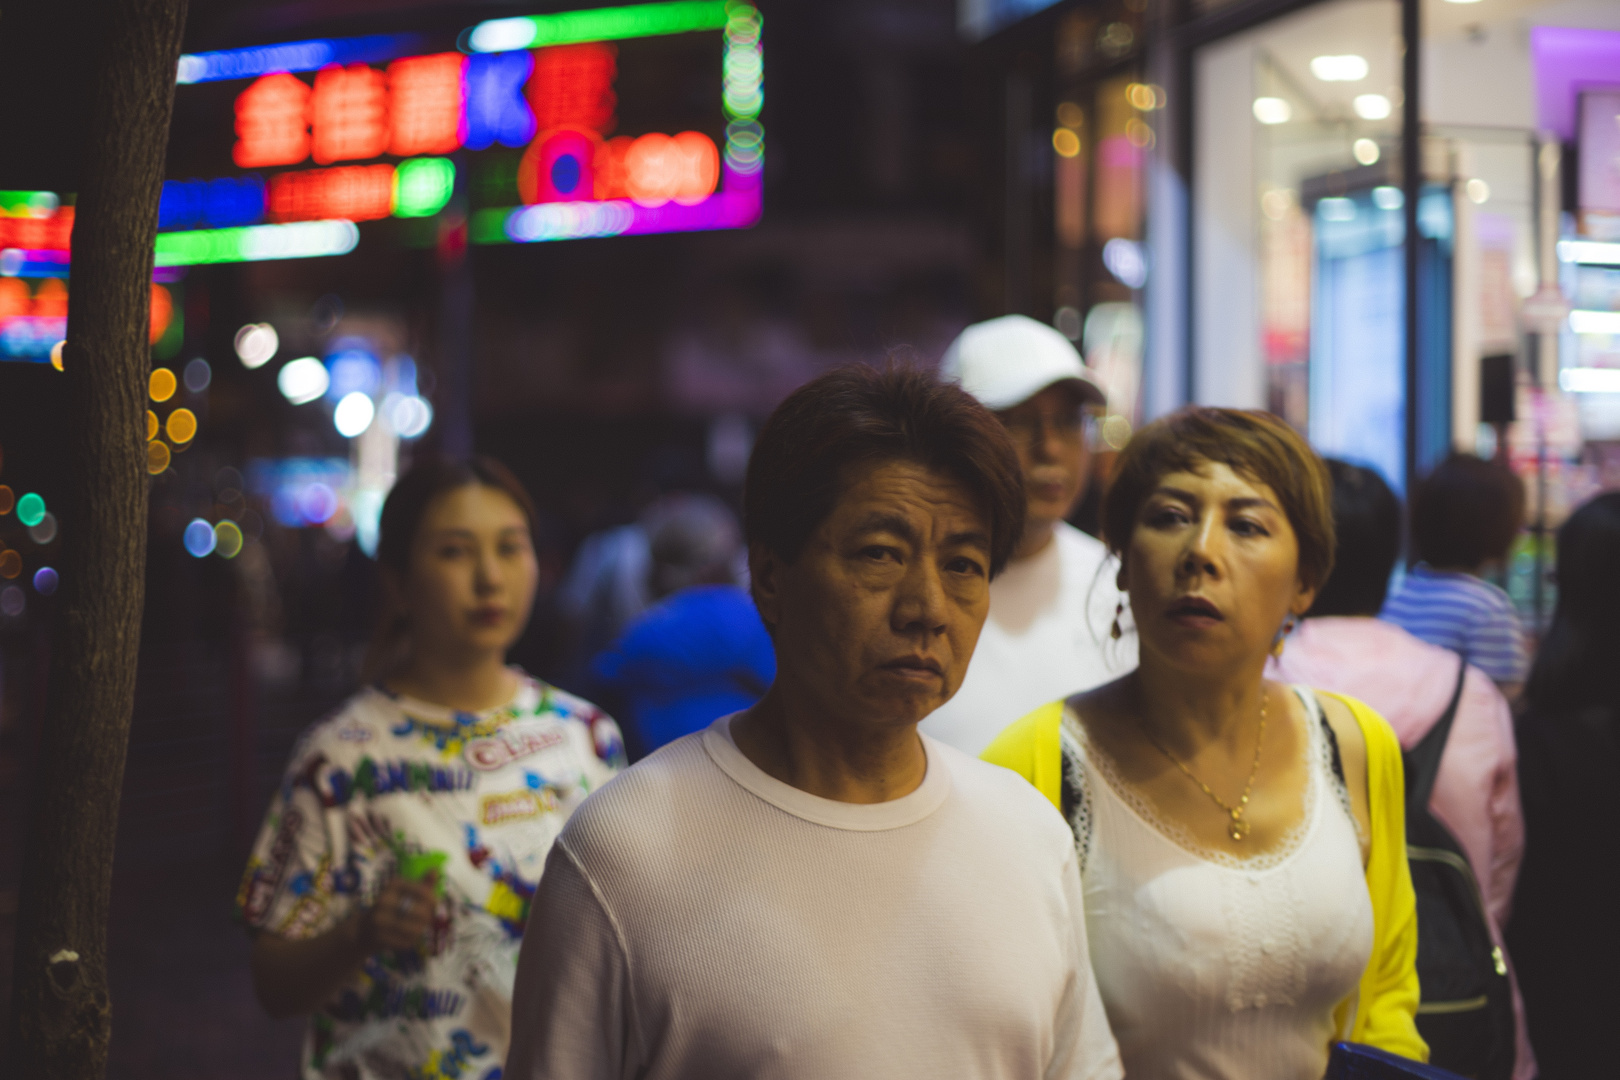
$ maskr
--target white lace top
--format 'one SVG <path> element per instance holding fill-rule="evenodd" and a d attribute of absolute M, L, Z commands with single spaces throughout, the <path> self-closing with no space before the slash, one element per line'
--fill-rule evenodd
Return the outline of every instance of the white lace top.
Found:
<path fill-rule="evenodd" d="M 1122 782 L 1109 758 L 1090 743 L 1075 714 L 1065 709 L 1062 728 L 1066 810 L 1079 843 L 1090 953 L 1102 997 L 1129 1077 L 1161 1080 L 1320 1080 L 1336 1033 L 1332 1011 L 1354 992 L 1373 948 L 1373 913 L 1361 863 L 1356 826 L 1334 763 L 1336 752 L 1313 692 L 1296 688 L 1306 707 L 1310 765 L 1300 821 L 1278 846 L 1247 859 L 1200 847 L 1184 830 L 1160 818 L 1146 798 Z"/>

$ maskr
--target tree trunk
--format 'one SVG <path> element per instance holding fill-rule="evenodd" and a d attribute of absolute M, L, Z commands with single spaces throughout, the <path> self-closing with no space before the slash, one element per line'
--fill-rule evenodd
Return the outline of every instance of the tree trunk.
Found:
<path fill-rule="evenodd" d="M 148 334 L 154 242 L 185 0 L 110 0 L 99 8 L 107 43 L 97 68 L 75 220 L 65 372 L 69 420 L 60 436 L 69 479 L 62 521 L 61 581 L 40 757 L 32 779 L 32 817 L 22 877 L 14 964 L 10 1060 L 17 1076 L 64 1080 L 99 1080 L 105 1072 L 110 1031 L 106 933 L 115 835 L 134 691 L 144 590 L 147 496 L 144 413 L 150 354 Z"/>

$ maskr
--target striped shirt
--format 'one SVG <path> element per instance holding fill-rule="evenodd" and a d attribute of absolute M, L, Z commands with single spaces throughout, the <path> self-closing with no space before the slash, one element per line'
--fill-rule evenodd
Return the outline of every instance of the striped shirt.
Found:
<path fill-rule="evenodd" d="M 1530 662 L 1521 625 L 1509 596 L 1499 587 L 1464 572 L 1437 571 L 1421 562 L 1409 571 L 1399 591 L 1388 599 L 1379 617 L 1400 627 L 1424 641 L 1458 652 L 1500 684 L 1524 682 Z"/>

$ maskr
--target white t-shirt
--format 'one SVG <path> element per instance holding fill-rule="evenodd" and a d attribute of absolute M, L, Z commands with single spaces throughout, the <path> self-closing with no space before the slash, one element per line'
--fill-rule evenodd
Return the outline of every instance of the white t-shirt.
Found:
<path fill-rule="evenodd" d="M 1126 634 L 1117 642 L 1109 636 L 1120 594 L 1115 582 L 1118 565 L 1100 541 L 1061 521 L 1050 544 L 1031 557 L 1011 562 L 991 584 L 991 608 L 958 694 L 923 721 L 921 731 L 968 754 L 978 756 L 1009 725 L 1041 706 L 1111 681 L 1137 666 L 1137 648 L 1128 605 L 1120 620 Z"/>
<path fill-rule="evenodd" d="M 893 801 L 865 806 L 822 799 L 776 780 L 751 763 L 730 740 L 729 717 L 661 749 L 586 801 L 553 847 L 532 911 L 519 968 L 506 1080 L 828 1080 L 860 1077 L 875 1080 L 1114 1080 L 1122 1071 L 1090 966 L 1073 838 L 1051 806 L 1023 779 L 925 738 L 927 772 L 918 790 Z"/>
<path fill-rule="evenodd" d="M 445 888 L 424 948 L 377 954 L 367 960 L 358 976 L 315 1012 L 303 1049 L 300 1074 L 306 1080 L 484 1078 L 501 1065 L 509 1036 L 512 987 L 528 906 L 553 841 L 572 810 L 623 766 L 623 744 L 617 725 L 589 703 L 526 677 L 509 706 L 477 714 L 461 713 L 368 688 L 353 696 L 335 715 L 311 727 L 297 747 L 253 849 L 237 900 L 245 924 L 297 940 L 320 935 L 377 894 L 410 861 L 439 861 Z"/>

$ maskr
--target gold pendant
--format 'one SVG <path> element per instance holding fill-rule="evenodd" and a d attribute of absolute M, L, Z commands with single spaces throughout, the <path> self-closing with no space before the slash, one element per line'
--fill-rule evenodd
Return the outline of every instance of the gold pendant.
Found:
<path fill-rule="evenodd" d="M 1231 816 L 1231 824 L 1229 830 L 1229 836 L 1235 841 L 1243 841 L 1250 832 L 1250 825 L 1240 817 L 1240 811 L 1232 811 Z"/>

